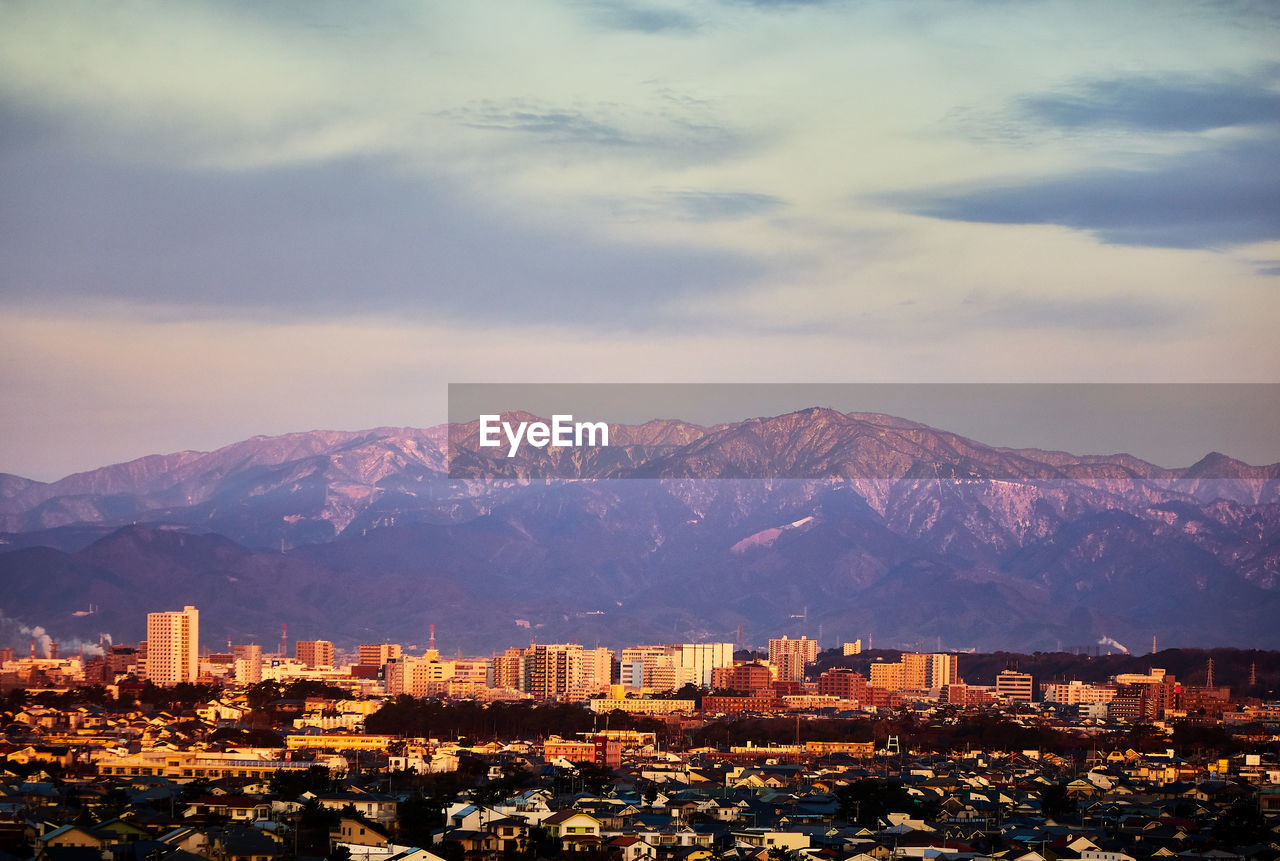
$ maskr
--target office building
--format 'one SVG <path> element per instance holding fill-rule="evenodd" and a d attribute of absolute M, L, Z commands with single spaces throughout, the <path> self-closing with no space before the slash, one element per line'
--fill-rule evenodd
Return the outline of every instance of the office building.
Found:
<path fill-rule="evenodd" d="M 147 617 L 147 642 L 146 675 L 153 684 L 163 687 L 172 686 L 183 682 L 194 683 L 198 676 L 198 610 L 189 604 L 179 611 L 149 613 Z"/>
<path fill-rule="evenodd" d="M 804 681 L 806 666 L 816 661 L 818 650 L 817 641 L 803 637 L 798 640 L 791 640 L 785 636 L 780 639 L 772 639 L 768 640 L 769 656 L 769 663 L 777 669 L 777 679 L 785 681 Z"/>
<path fill-rule="evenodd" d="M 334 649 L 332 641 L 316 640 L 312 641 L 298 640 L 295 645 L 295 657 L 309 669 L 333 667 L 334 655 Z"/>

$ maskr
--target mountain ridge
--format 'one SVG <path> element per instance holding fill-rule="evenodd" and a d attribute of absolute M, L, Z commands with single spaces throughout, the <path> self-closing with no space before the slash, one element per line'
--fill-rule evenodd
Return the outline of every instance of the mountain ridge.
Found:
<path fill-rule="evenodd" d="M 95 627 L 136 638 L 143 616 L 136 594 L 166 606 L 201 605 L 211 635 L 243 637 L 286 623 L 301 636 L 352 642 L 377 633 L 416 643 L 429 621 L 458 625 L 458 644 L 480 652 L 534 638 L 665 641 L 782 634 L 875 635 L 877 642 L 912 642 L 923 629 L 957 647 L 1041 648 L 1106 636 L 1184 638 L 1187 645 L 1279 645 L 1272 620 L 1280 617 L 1280 475 L 1276 465 L 1254 467 L 1213 452 L 1189 467 L 1169 471 L 1128 455 L 1103 456 L 995 447 L 894 416 L 816 409 L 707 427 L 671 419 L 619 427 L 618 448 L 607 455 L 532 450 L 498 464 L 511 474 L 489 480 L 448 479 L 448 443 L 474 438 L 474 427 L 381 428 L 254 437 L 207 453 L 157 455 L 40 485 L 17 477 L 0 479 L 0 581 L 17 584 L 0 606 L 0 638 L 14 636 L 3 623 L 62 629 L 67 639 L 92 639 Z M 584 480 L 529 479 L 548 464 L 589 477 Z M 85 591 L 100 610 L 93 616 L 70 617 Z M 770 480 L 733 477 L 776 471 Z"/>

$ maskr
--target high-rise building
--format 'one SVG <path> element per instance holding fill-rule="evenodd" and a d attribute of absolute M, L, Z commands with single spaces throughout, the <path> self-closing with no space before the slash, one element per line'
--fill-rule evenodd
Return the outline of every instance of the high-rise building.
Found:
<path fill-rule="evenodd" d="M 187 605 L 180 611 L 149 613 L 147 617 L 147 643 L 146 676 L 154 684 L 164 687 L 186 682 L 194 683 L 198 676 L 198 610 L 193 606 Z"/>
<path fill-rule="evenodd" d="M 823 672 L 818 681 L 818 694 L 836 696 L 846 700 L 852 700 L 863 701 L 867 699 L 867 680 L 862 674 L 849 669 L 837 668 Z"/>
<path fill-rule="evenodd" d="M 494 672 L 493 661 L 486 658 L 474 658 L 472 659 L 460 659 L 454 662 L 454 679 L 478 689 L 494 687 Z"/>
<path fill-rule="evenodd" d="M 1158 720 L 1163 718 L 1167 710 L 1175 707 L 1177 684 L 1175 676 L 1167 674 L 1165 670 L 1152 668 L 1148 674 L 1131 673 L 1115 675 L 1112 680 L 1117 686 L 1117 693 L 1109 705 L 1109 717 L 1125 720 L 1143 719 Z"/>
<path fill-rule="evenodd" d="M 923 690 L 929 688 L 929 655 L 922 653 L 904 653 L 901 659 L 903 667 L 902 688 L 906 690 Z"/>
<path fill-rule="evenodd" d="M 363 666 L 381 667 L 391 660 L 399 658 L 402 653 L 400 644 L 360 644 L 358 653 L 359 657 L 358 663 Z"/>
<path fill-rule="evenodd" d="M 936 690 L 958 681 L 958 664 L 956 655 L 944 653 L 904 653 L 899 661 L 894 663 L 877 662 L 871 665 L 871 685 L 895 691 L 904 690 Z"/>
<path fill-rule="evenodd" d="M 687 643 L 630 647 L 623 650 L 620 657 L 619 684 L 634 689 L 645 688 L 656 691 L 676 689 L 686 684 L 709 688 L 713 687 L 713 670 L 733 666 L 733 643 Z"/>
<path fill-rule="evenodd" d="M 298 640 L 295 644 L 295 658 L 309 668 L 332 668 L 334 659 L 334 647 L 331 641 L 320 640 L 310 641 Z"/>
<path fill-rule="evenodd" d="M 649 645 L 647 646 L 634 646 L 623 649 L 620 655 L 619 684 L 625 687 L 638 690 L 644 688 L 654 689 L 654 672 L 657 668 L 670 666 L 670 656 L 667 647 L 662 645 Z"/>
<path fill-rule="evenodd" d="M 493 671 L 492 686 L 496 688 L 506 688 L 527 692 L 527 674 L 526 669 L 527 663 L 524 650 L 516 647 L 510 647 L 505 650 L 504 655 L 493 657 Z"/>
<path fill-rule="evenodd" d="M 1009 669 L 1000 672 L 996 678 L 995 693 L 1010 702 L 1032 703 L 1033 699 L 1033 677 L 1029 674 L 1022 673 Z"/>
<path fill-rule="evenodd" d="M 137 671 L 139 660 L 138 650 L 134 647 L 122 644 L 107 647 L 105 658 L 104 678 L 108 683 L 113 682 L 117 675 L 125 674 L 130 672 Z"/>
<path fill-rule="evenodd" d="M 870 664 L 870 685 L 890 691 L 901 691 L 905 688 L 904 675 L 904 664 L 900 661 L 891 663 L 879 662 Z"/>
<path fill-rule="evenodd" d="M 694 669 L 695 677 L 694 684 L 707 688 L 711 688 L 713 669 L 732 666 L 734 647 L 731 642 L 683 644 L 671 646 L 677 666 Z"/>
<path fill-rule="evenodd" d="M 1069 705 L 1100 703 L 1108 703 L 1116 697 L 1117 689 L 1116 685 L 1093 685 L 1077 680 L 1064 683 L 1047 683 L 1042 685 L 1042 697 L 1044 702 L 1051 702 Z"/>
<path fill-rule="evenodd" d="M 959 679 L 958 670 L 958 655 L 945 653 L 933 653 L 929 657 L 927 688 L 932 689 L 939 689 L 947 685 L 957 683 Z"/>
<path fill-rule="evenodd" d="M 583 670 L 581 682 L 584 689 L 591 692 L 606 690 L 612 684 L 614 677 L 614 656 L 612 651 L 602 646 L 595 649 L 585 649 L 583 653 Z"/>
<path fill-rule="evenodd" d="M 444 692 L 443 684 L 454 677 L 455 669 L 455 662 L 434 660 L 429 657 L 417 657 L 401 656 L 386 663 L 386 690 L 389 695 L 407 694 L 417 697 L 436 695 Z"/>
<path fill-rule="evenodd" d="M 247 685 L 256 684 L 262 681 L 263 654 L 261 645 L 255 644 L 234 645 L 232 652 L 233 658 L 232 662 L 235 680 L 238 684 Z"/>
<path fill-rule="evenodd" d="M 768 644 L 770 665 L 777 667 L 777 680 L 790 681 L 803 681 L 805 677 L 805 666 L 816 661 L 818 649 L 817 641 L 803 637 L 798 640 L 791 640 L 785 636 L 780 639 L 769 639 Z"/>
<path fill-rule="evenodd" d="M 713 671 L 713 690 L 732 691 L 751 694 L 771 691 L 774 679 L 773 668 L 752 662 L 729 667 L 719 668 Z"/>
<path fill-rule="evenodd" d="M 542 700 L 563 698 L 572 690 L 580 687 L 583 676 L 583 646 L 576 644 L 553 644 L 545 645 L 531 644 L 525 655 L 528 663 L 529 687 L 528 691 L 536 699 Z"/>

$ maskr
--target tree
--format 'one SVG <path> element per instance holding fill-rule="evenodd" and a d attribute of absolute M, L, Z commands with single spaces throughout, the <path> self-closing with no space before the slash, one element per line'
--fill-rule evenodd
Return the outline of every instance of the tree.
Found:
<path fill-rule="evenodd" d="M 909 794 L 902 784 L 896 781 L 862 780 L 837 789 L 838 816 L 845 821 L 867 826 L 874 826 L 890 812 L 908 812 L 916 818 L 931 819 L 936 817 L 937 807 L 936 802 L 926 802 Z"/>
<path fill-rule="evenodd" d="M 532 857 L 540 859 L 560 857 L 563 851 L 563 844 L 561 839 L 542 827 L 530 828 L 529 853 Z"/>
<path fill-rule="evenodd" d="M 279 683 L 273 680 L 269 680 L 252 685 L 246 692 L 246 700 L 250 708 L 255 711 L 265 710 L 271 702 L 281 698 L 281 687 Z"/>
<path fill-rule="evenodd" d="M 1264 842 L 1269 832 L 1266 821 L 1261 812 L 1257 798 L 1242 798 L 1237 799 L 1219 815 L 1212 827 L 1213 838 L 1233 848 L 1241 848 Z"/>
<path fill-rule="evenodd" d="M 1057 819 L 1074 814 L 1077 808 L 1076 800 L 1070 796 L 1064 783 L 1058 783 L 1046 787 L 1040 792 L 1041 812 L 1046 817 Z"/>
<path fill-rule="evenodd" d="M 320 805 L 313 797 L 305 802 L 297 817 L 296 828 L 296 842 L 298 854 L 302 856 L 320 857 L 326 853 L 330 846 L 330 832 L 339 822 L 338 812 Z"/>
<path fill-rule="evenodd" d="M 206 778 L 195 778 L 183 786 L 178 797 L 180 802 L 187 803 L 210 794 L 211 786 L 211 782 Z"/>
<path fill-rule="evenodd" d="M 432 832 L 446 824 L 443 813 L 444 799 L 432 799 L 419 792 L 397 804 L 397 817 L 401 830 L 402 839 L 411 845 L 426 846 L 431 845 Z"/>
<path fill-rule="evenodd" d="M 323 766 L 313 765 L 304 771 L 283 769 L 275 771 L 271 778 L 269 785 L 271 793 L 287 801 L 296 801 L 303 793 L 322 794 L 332 791 L 333 781 L 329 769 Z"/>

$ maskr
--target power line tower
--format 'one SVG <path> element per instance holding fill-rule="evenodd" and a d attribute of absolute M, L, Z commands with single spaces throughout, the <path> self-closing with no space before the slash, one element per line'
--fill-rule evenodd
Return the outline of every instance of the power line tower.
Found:
<path fill-rule="evenodd" d="M 1206 687 L 1214 687 L 1213 672 L 1213 659 L 1211 657 L 1207 659 L 1207 670 Z"/>

